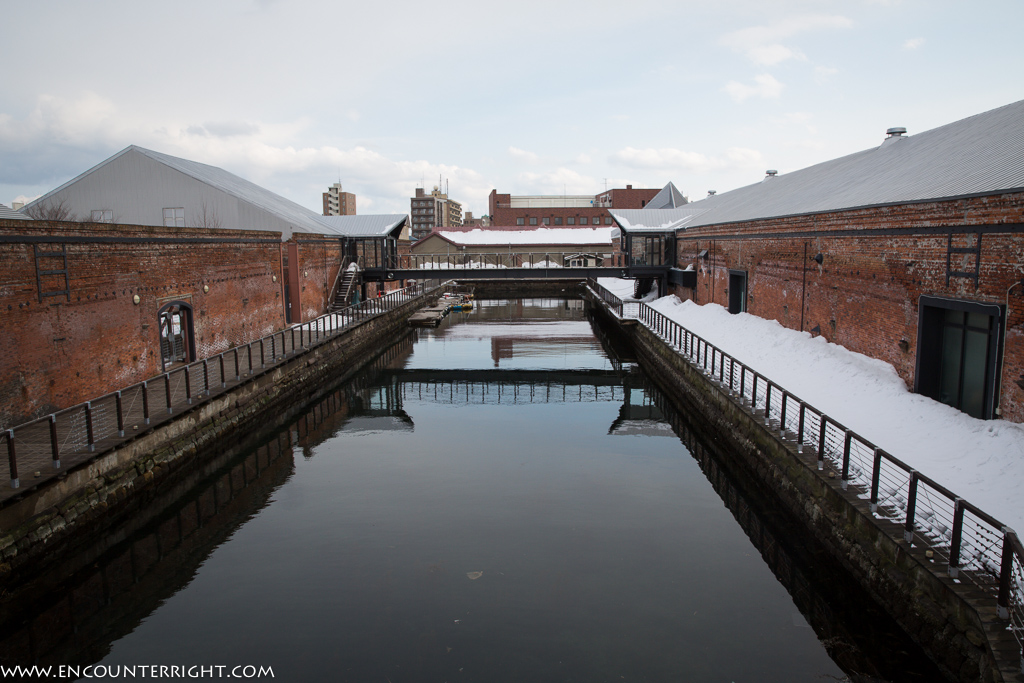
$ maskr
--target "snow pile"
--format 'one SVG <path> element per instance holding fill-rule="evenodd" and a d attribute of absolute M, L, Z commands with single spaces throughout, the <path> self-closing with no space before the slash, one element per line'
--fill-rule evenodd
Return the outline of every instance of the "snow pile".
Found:
<path fill-rule="evenodd" d="M 549 245 L 553 246 L 566 245 L 598 245 L 610 247 L 612 228 L 542 228 L 533 230 L 513 231 L 476 229 L 464 232 L 440 231 L 434 233 L 455 244 L 469 246 L 481 246 L 492 245 L 496 246 Z"/>
<path fill-rule="evenodd" d="M 995 420 L 979 420 L 929 398 L 910 392 L 891 364 L 856 353 L 838 345 L 749 314 L 732 315 L 718 304 L 699 305 L 670 296 L 653 301 L 652 307 L 787 390 L 1013 528 L 1024 531 L 1024 425 Z M 633 281 L 619 280 L 618 288 L 631 287 Z"/>

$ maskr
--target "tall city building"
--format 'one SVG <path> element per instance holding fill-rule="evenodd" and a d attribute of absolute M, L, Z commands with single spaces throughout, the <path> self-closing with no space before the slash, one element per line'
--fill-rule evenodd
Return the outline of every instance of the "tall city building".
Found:
<path fill-rule="evenodd" d="M 323 215 L 327 216 L 336 215 L 356 215 L 356 197 L 353 193 L 343 192 L 341 182 L 332 184 L 329 188 L 327 192 L 323 193 Z"/>
<path fill-rule="evenodd" d="M 461 203 L 449 198 L 447 194 L 440 192 L 439 187 L 435 186 L 429 194 L 422 188 L 416 188 L 416 194 L 411 200 L 411 236 L 413 240 L 422 239 L 438 228 L 460 227 L 462 223 L 462 207 Z"/>

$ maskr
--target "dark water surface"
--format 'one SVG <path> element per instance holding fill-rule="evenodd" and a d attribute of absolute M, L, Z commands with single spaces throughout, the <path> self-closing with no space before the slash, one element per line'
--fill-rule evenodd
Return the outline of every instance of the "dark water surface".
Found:
<path fill-rule="evenodd" d="M 69 663 L 272 666 L 276 681 L 816 681 L 847 680 L 843 669 L 883 671 L 895 680 L 931 680 L 841 652 L 858 647 L 829 613 L 813 629 L 805 616 L 830 609 L 784 543 L 789 533 L 762 520 L 702 453 L 692 454 L 665 419 L 667 408 L 636 368 L 608 357 L 578 301 L 479 301 L 473 313 L 457 314 L 436 330 L 420 330 L 390 350 L 370 374 L 322 399 L 296 423 L 181 496 L 163 516 L 65 583 L 68 599 L 55 602 L 2 646 L 7 657 L 29 656 L 40 662 Z M 46 644 L 44 617 L 74 624 L 74 631 Z"/>

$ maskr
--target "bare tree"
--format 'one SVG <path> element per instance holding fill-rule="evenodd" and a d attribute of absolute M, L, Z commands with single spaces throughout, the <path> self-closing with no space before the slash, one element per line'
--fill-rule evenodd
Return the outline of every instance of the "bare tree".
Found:
<path fill-rule="evenodd" d="M 192 227 L 217 229 L 223 227 L 223 223 L 216 209 L 208 205 L 205 199 L 201 205 L 200 209 L 193 213 L 190 222 Z"/>
<path fill-rule="evenodd" d="M 36 220 L 73 222 L 78 222 L 79 218 L 72 211 L 66 199 L 63 198 L 55 202 L 51 200 L 31 205 L 24 210 L 27 215 Z"/>

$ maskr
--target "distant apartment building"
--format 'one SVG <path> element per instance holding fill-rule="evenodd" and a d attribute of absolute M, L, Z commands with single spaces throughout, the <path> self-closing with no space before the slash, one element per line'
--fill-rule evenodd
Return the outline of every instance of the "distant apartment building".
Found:
<path fill-rule="evenodd" d="M 352 193 L 342 191 L 342 186 L 340 182 L 334 184 L 329 187 L 327 192 L 323 193 L 323 216 L 346 215 L 356 215 L 356 196 Z"/>
<path fill-rule="evenodd" d="M 492 225 L 541 226 L 608 226 L 614 224 L 608 209 L 643 209 L 662 190 L 656 189 L 634 189 L 630 184 L 625 188 L 607 190 L 597 195 L 537 195 L 515 196 L 508 194 L 500 194 L 493 189 L 489 197 L 489 210 Z"/>
<path fill-rule="evenodd" d="M 472 212 L 467 211 L 464 215 L 462 223 L 462 227 L 467 230 L 491 227 L 490 217 L 486 215 L 475 218 Z"/>
<path fill-rule="evenodd" d="M 414 241 L 427 236 L 437 228 L 462 227 L 462 204 L 449 198 L 447 194 L 441 192 L 436 185 L 429 194 L 422 188 L 416 188 L 416 194 L 411 200 L 411 223 L 412 227 L 411 236 Z"/>

